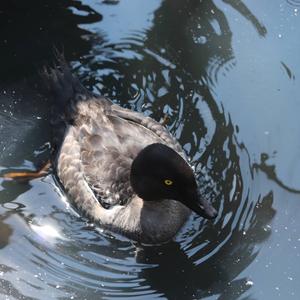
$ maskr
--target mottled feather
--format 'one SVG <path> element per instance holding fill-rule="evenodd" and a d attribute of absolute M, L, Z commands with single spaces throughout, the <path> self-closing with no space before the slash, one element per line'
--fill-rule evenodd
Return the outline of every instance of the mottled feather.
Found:
<path fill-rule="evenodd" d="M 71 201 L 91 219 L 110 229 L 121 232 L 129 237 L 144 243 L 154 243 L 166 241 L 176 233 L 185 221 L 190 212 L 188 208 L 179 202 L 172 200 L 164 200 L 152 202 L 145 202 L 134 193 L 130 183 L 130 172 L 132 162 L 139 152 L 148 145 L 155 143 L 163 143 L 172 148 L 185 158 L 182 148 L 164 126 L 143 114 L 126 109 L 114 104 L 106 98 L 92 95 L 72 75 L 63 58 L 59 57 L 59 66 L 50 70 L 45 70 L 44 78 L 48 83 L 49 89 L 53 90 L 53 99 L 54 113 L 53 117 L 54 135 L 54 163 L 59 179 L 67 192 Z"/>

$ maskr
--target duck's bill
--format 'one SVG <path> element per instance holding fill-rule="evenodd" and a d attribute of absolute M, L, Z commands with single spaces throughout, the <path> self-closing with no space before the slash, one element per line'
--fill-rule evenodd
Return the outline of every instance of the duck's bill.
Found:
<path fill-rule="evenodd" d="M 212 219 L 216 218 L 218 213 L 216 210 L 208 201 L 204 200 L 198 200 L 198 202 L 197 203 L 193 203 L 190 208 L 192 210 L 204 218 L 208 219 Z"/>
<path fill-rule="evenodd" d="M 206 200 L 201 197 L 195 195 L 195 196 L 185 198 L 184 204 L 188 207 L 193 211 L 204 218 L 208 219 L 212 219 L 216 218 L 218 213 L 217 212 L 215 208 Z"/>

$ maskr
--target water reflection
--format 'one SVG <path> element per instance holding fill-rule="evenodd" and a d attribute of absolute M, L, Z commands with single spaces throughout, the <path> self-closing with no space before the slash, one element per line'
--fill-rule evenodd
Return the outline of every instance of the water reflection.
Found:
<path fill-rule="evenodd" d="M 5 223 L 5 219 L 7 218 L 7 214 L 4 214 L 0 216 L 0 249 L 4 248 L 7 244 L 8 245 L 10 237 L 12 234 L 13 230 L 10 225 Z M 1 272 L 3 272 L 2 270 Z"/>
<path fill-rule="evenodd" d="M 266 35 L 267 31 L 266 27 L 263 25 L 249 9 L 245 4 L 245 3 L 240 0 L 223 0 L 223 1 L 231 6 L 247 19 L 251 22 L 253 26 L 256 30 L 258 34 L 262 37 L 263 37 Z"/>
<path fill-rule="evenodd" d="M 93 68 L 89 70 L 90 74 L 85 74 L 87 84 L 94 88 L 95 83 L 99 84 L 99 92 L 108 93 L 114 98 L 118 98 L 120 91 L 124 91 L 123 87 L 132 84 L 132 89 L 136 92 L 136 86 L 145 89 L 145 82 L 155 76 L 155 81 L 161 82 L 166 79 L 168 71 L 163 72 L 163 67 L 172 70 L 173 78 L 169 78 L 168 83 L 173 85 L 177 74 L 179 79 L 183 76 L 193 82 L 197 80 L 197 84 L 215 83 L 221 71 L 226 73 L 234 64 L 234 56 L 231 45 L 232 33 L 224 13 L 211 1 L 175 1 L 165 0 L 155 12 L 152 28 L 146 31 L 134 32 L 132 36 L 127 38 L 123 43 L 103 46 L 94 45 L 91 57 L 93 64 Z M 266 35 L 266 29 L 261 23 L 251 12 L 243 2 L 236 0 L 225 1 L 251 22 L 261 36 Z M 151 99 L 161 98 L 157 95 L 149 92 L 145 95 Z M 147 72 L 148 77 L 140 78 L 151 65 L 152 72 Z M 121 82 L 115 82 L 122 78 Z M 84 65 L 88 62 L 83 60 Z M 146 58 L 147 63 L 143 62 Z"/>
<path fill-rule="evenodd" d="M 163 1 L 161 6 L 154 14 L 153 26 L 147 31 L 140 31 L 119 44 L 109 45 L 102 47 L 93 46 L 92 59 L 88 56 L 84 62 L 94 72 L 87 74 L 84 70 L 80 71 L 87 85 L 98 87 L 99 91 L 121 103 L 158 119 L 166 112 L 169 116 L 169 128 L 179 140 L 192 160 L 203 188 L 203 194 L 212 200 L 219 209 L 219 217 L 213 224 L 196 217 L 191 222 L 176 242 L 155 248 L 146 248 L 139 250 L 137 258 L 138 262 L 156 266 L 143 269 L 139 277 L 146 280 L 153 290 L 169 299 L 189 299 L 200 298 L 212 295 L 219 295 L 220 299 L 234 299 L 252 287 L 249 278 L 237 278 L 240 273 L 253 262 L 259 251 L 259 244 L 271 234 L 266 227 L 275 215 L 272 194 L 263 195 L 251 193 L 249 183 L 255 179 L 249 165 L 249 158 L 245 147 L 239 148 L 235 141 L 235 129 L 231 121 L 217 101 L 208 86 L 216 84 L 219 72 L 227 72 L 233 65 L 233 54 L 231 46 L 231 31 L 224 13 L 212 2 L 176 1 Z M 263 37 L 267 31 L 241 1 L 228 1 L 228 3 L 248 19 Z"/>
<path fill-rule="evenodd" d="M 275 169 L 275 165 L 269 165 L 266 163 L 269 158 L 269 155 L 266 153 L 262 153 L 261 156 L 261 161 L 258 165 L 258 163 L 254 163 L 253 165 L 253 169 L 260 170 L 265 173 L 270 180 L 274 181 L 277 185 L 291 193 L 298 194 L 300 194 L 300 190 L 299 190 L 289 187 L 277 177 L 276 171 Z"/>
<path fill-rule="evenodd" d="M 112 44 L 103 40 L 102 36 L 77 25 L 85 23 L 89 24 L 101 20 L 100 14 L 79 2 L 71 0 L 45 4 L 26 2 L 26 8 L 35 7 L 29 28 L 24 27 L 24 40 L 15 33 L 10 32 L 10 46 L 5 48 L 1 54 L 13 48 L 19 59 L 8 56 L 7 70 L 23 61 L 38 64 L 52 56 L 52 44 L 63 44 L 68 57 L 72 59 L 79 75 L 87 86 L 110 97 L 123 106 L 138 110 L 159 120 L 166 113 L 169 117 L 168 129 L 177 137 L 189 156 L 201 183 L 203 196 L 209 198 L 219 210 L 219 217 L 212 223 L 193 215 L 176 239 L 165 245 L 154 247 L 138 247 L 125 238 L 103 231 L 80 216 L 62 201 L 63 196 L 52 177 L 27 183 L 2 182 L 0 194 L 3 211 L 0 223 L 3 233 L 1 268 L 7 272 L 6 281 L 0 284 L 2 294 L 11 294 L 18 299 L 33 299 L 24 295 L 44 299 L 51 294 L 54 298 L 67 299 L 110 299 L 116 297 L 147 297 L 151 299 L 162 296 L 171 299 L 196 299 L 213 296 L 223 299 L 237 299 L 251 287 L 251 278 L 240 274 L 256 259 L 262 244 L 271 234 L 270 224 L 276 213 L 273 207 L 273 193 L 254 189 L 258 173 L 249 165 L 250 158 L 246 147 L 236 142 L 237 129 L 227 112 L 223 108 L 221 99 L 215 99 L 213 89 L 221 74 L 226 74 L 234 65 L 234 54 L 232 48 L 232 30 L 223 11 L 213 1 L 165 0 L 154 13 L 153 26 L 134 32 L 118 43 Z M 242 1 L 226 0 L 228 4 L 250 21 L 261 37 L 266 36 L 266 29 Z M 33 141 L 25 139 L 25 143 L 31 150 L 31 161 L 36 163 L 37 156 L 33 155 L 45 142 L 44 137 Z M 20 74 L 9 74 L 15 81 L 31 70 L 26 63 Z M 25 51 L 18 51 L 17 41 L 30 45 Z M 25 167 L 22 160 L 5 167 L 17 166 Z M 103 1 L 103 3 L 118 5 L 118 1 Z M 10 19 L 15 23 L 18 15 L 10 15 Z M 36 34 L 40 37 L 41 44 L 36 45 Z M 25 13 L 21 18 L 27 24 L 28 17 Z M 38 33 L 40 24 L 43 28 L 41 37 Z M 15 208 L 12 203 L 21 203 Z M 14 242 L 10 242 L 11 236 L 15 237 Z M 52 233 L 52 239 L 45 233 Z M 16 275 L 22 279 L 16 282 Z M 12 11 L 12 6 L 5 14 Z M 258 168 L 264 167 L 263 162 Z"/>
<path fill-rule="evenodd" d="M 47 62 L 49 62 L 53 56 L 53 50 L 54 46 L 63 47 L 67 57 L 77 59 L 82 55 L 88 53 L 91 45 L 87 38 L 91 33 L 78 26 L 79 24 L 92 23 L 102 20 L 102 16 L 88 6 L 74 0 L 44 1 L 31 0 L 19 3 L 6 0 L 0 2 L 0 46 L 1 50 L 0 57 L 1 67 L 0 78 L 1 82 L 14 80 L 30 77 Z"/>
<path fill-rule="evenodd" d="M 180 65 L 181 73 L 183 70 L 186 76 L 190 76 L 191 81 L 203 78 L 204 81 L 211 80 L 215 80 L 217 76 L 216 72 L 225 64 L 229 62 L 233 57 L 231 45 L 231 38 L 232 34 L 227 20 L 223 12 L 211 1 L 189 1 L 163 1 L 162 5 L 155 13 L 154 25 L 147 35 L 145 45 L 157 53 L 164 52 L 166 57 L 173 62 L 176 66 Z"/>
<path fill-rule="evenodd" d="M 300 1 L 298 0 L 286 0 L 288 4 L 292 5 L 290 6 L 299 7 L 300 5 Z"/>
<path fill-rule="evenodd" d="M 13 285 L 10 281 L 5 279 L 1 279 L 0 290 L 0 294 L 5 295 L 6 299 L 10 296 L 14 297 L 16 299 L 33 300 L 37 299 L 27 296 L 26 296 Z M 2 275 L 0 276 L 6 276 L 11 273 L 15 272 L 18 270 L 8 267 L 5 265 L 0 264 L 0 272 Z"/>

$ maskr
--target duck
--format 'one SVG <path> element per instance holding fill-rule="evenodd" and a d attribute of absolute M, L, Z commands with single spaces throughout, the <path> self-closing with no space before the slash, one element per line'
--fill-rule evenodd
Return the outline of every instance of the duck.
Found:
<path fill-rule="evenodd" d="M 106 97 L 93 94 L 82 85 L 77 77 L 73 75 L 70 67 L 63 56 L 57 56 L 57 61 L 54 67 L 43 69 L 43 81 L 52 98 L 53 152 L 52 164 L 58 179 L 72 204 L 84 215 L 90 220 L 102 227 L 125 236 L 130 239 L 142 244 L 159 244 L 171 240 L 185 223 L 192 211 L 206 219 L 213 219 L 217 216 L 217 212 L 210 202 L 201 196 L 199 186 L 192 168 L 183 149 L 163 124 L 141 113 L 119 106 Z"/>

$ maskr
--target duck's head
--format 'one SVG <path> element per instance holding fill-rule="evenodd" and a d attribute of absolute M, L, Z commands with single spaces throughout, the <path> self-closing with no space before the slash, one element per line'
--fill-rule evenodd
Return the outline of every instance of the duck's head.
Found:
<path fill-rule="evenodd" d="M 217 216 L 217 212 L 212 205 L 200 196 L 198 187 L 194 173 L 188 163 L 175 151 L 169 147 L 159 143 L 155 143 L 146 147 L 137 155 L 132 164 L 130 178 L 132 186 L 137 195 L 146 201 L 152 201 L 166 199 L 172 199 L 180 202 L 201 216 L 208 219 L 212 219 Z"/>

